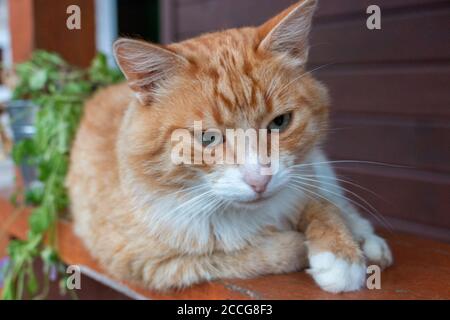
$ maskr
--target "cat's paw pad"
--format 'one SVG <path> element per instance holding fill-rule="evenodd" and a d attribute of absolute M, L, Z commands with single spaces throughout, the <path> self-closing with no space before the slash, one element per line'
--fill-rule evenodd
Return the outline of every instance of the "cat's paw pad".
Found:
<path fill-rule="evenodd" d="M 367 237 L 364 242 L 362 246 L 362 251 L 363 249 L 364 254 L 370 263 L 376 264 L 383 269 L 393 264 L 393 259 L 391 251 L 388 245 L 384 239 L 376 235 L 372 235 Z"/>
<path fill-rule="evenodd" d="M 366 276 L 366 266 L 362 263 L 352 263 L 337 256 L 330 252 L 324 252 L 317 254 L 310 257 L 310 268 L 308 271 L 312 276 L 316 282 L 323 290 L 334 293 L 356 291 L 362 288 L 365 282 Z"/>

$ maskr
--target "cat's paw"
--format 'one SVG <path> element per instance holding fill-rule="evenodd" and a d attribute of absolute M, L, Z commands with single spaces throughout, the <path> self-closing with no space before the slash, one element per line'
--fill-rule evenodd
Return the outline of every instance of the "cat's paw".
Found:
<path fill-rule="evenodd" d="M 330 252 L 324 252 L 310 256 L 310 268 L 307 272 L 312 275 L 312 276 L 316 282 L 323 290 L 334 293 L 356 291 L 362 288 L 365 283 L 366 275 L 366 266 L 361 262 L 350 262 L 342 258 L 337 257 L 336 255 Z"/>
<path fill-rule="evenodd" d="M 369 263 L 377 265 L 382 269 L 388 267 L 393 264 L 393 259 L 391 251 L 388 245 L 384 239 L 374 234 L 366 238 L 363 243 L 362 248 L 363 252 L 367 259 L 368 259 Z"/>

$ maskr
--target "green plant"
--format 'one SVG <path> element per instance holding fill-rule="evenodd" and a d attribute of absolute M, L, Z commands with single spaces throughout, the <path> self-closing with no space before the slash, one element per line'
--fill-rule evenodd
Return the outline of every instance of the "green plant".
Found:
<path fill-rule="evenodd" d="M 120 81 L 122 77 L 118 70 L 109 68 L 105 56 L 100 54 L 94 59 L 89 69 L 83 70 L 69 65 L 58 55 L 42 51 L 36 51 L 30 60 L 16 67 L 19 82 L 13 94 L 13 99 L 28 99 L 33 101 L 39 108 L 35 122 L 36 132 L 32 139 L 24 140 L 16 144 L 13 149 L 13 158 L 16 164 L 27 163 L 36 168 L 40 183 L 26 191 L 20 189 L 15 200 L 20 199 L 34 206 L 29 219 L 29 229 L 26 240 L 12 240 L 8 248 L 9 262 L 4 271 L 3 299 L 22 299 L 26 293 L 27 297 L 44 298 L 48 289 L 49 278 L 54 281 L 58 273 L 60 277 L 60 288 L 64 290 L 66 278 L 65 269 L 58 256 L 57 245 L 57 221 L 59 216 L 67 208 L 69 201 L 64 184 L 68 169 L 70 148 L 82 114 L 84 102 L 97 88 Z M 33 269 L 33 264 L 36 258 L 41 258 L 44 264 L 45 284 L 40 288 Z"/>

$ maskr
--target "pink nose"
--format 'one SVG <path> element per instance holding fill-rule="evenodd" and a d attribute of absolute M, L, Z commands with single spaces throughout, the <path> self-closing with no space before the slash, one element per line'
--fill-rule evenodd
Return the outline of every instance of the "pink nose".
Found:
<path fill-rule="evenodd" d="M 265 192 L 268 185 L 271 179 L 271 176 L 269 175 L 249 174 L 245 174 L 244 177 L 244 181 L 257 193 L 261 194 Z"/>

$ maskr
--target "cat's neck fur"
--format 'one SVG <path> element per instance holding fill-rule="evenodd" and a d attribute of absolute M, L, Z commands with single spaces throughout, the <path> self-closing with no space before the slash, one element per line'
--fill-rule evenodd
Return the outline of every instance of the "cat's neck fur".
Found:
<path fill-rule="evenodd" d="M 186 253 L 206 254 L 216 250 L 230 251 L 237 250 L 243 247 L 258 234 L 269 229 L 288 230 L 296 227 L 290 222 L 295 221 L 308 199 L 308 195 L 303 192 L 289 188 L 285 188 L 257 208 L 245 209 L 224 203 L 215 205 L 210 198 L 203 196 L 201 192 L 190 194 L 188 199 L 182 191 L 162 196 L 160 192 L 147 192 L 148 188 L 137 183 L 135 177 L 130 176 L 130 171 L 126 171 L 121 180 L 123 190 L 131 200 L 132 210 L 138 220 L 146 225 L 150 234 L 163 243 Z M 305 160 L 312 163 L 318 151 L 314 150 Z"/>

